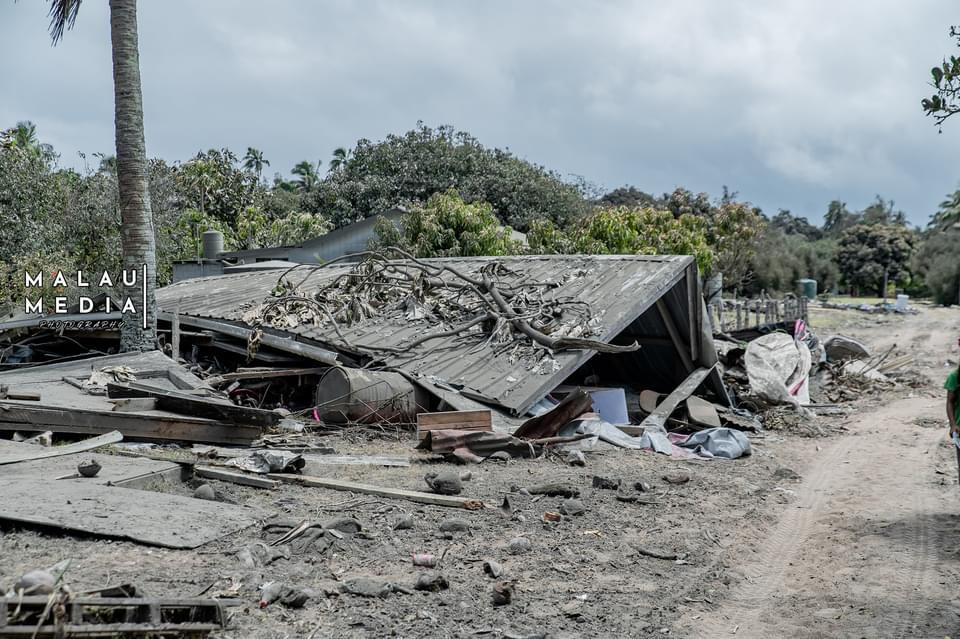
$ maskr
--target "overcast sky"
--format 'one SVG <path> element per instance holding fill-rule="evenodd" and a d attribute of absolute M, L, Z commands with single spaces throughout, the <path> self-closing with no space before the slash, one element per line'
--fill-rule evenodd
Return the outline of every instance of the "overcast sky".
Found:
<path fill-rule="evenodd" d="M 285 173 L 299 160 L 327 160 L 334 148 L 406 131 L 420 119 L 429 125 L 449 124 L 473 134 L 486 146 L 508 147 L 518 155 L 569 176 L 579 175 L 607 189 L 628 183 L 659 195 L 680 185 L 717 196 L 725 184 L 772 215 L 779 207 L 819 220 L 832 198 L 863 209 L 879 192 L 922 225 L 946 193 L 960 186 L 960 120 L 949 122 L 940 136 L 918 104 L 929 92 L 929 68 L 954 49 L 946 28 L 960 19 L 949 0 L 784 0 L 778 1 L 690 0 L 617 2 L 353 1 L 140 0 L 140 46 L 148 155 L 183 161 L 201 149 L 228 146 L 241 156 L 248 145 L 262 149 L 273 170 Z M 81 166 L 77 151 L 113 153 L 113 96 L 107 0 L 85 0 L 76 26 L 55 49 L 47 36 L 46 2 L 39 0 L 0 3 L 0 128 L 27 118 L 36 123 L 41 139 L 54 145 L 65 165 Z"/>

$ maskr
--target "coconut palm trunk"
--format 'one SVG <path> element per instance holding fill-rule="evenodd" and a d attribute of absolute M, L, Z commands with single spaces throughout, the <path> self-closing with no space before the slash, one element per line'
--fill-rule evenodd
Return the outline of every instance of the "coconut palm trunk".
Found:
<path fill-rule="evenodd" d="M 142 97 L 139 63 L 136 0 L 109 0 L 115 99 L 116 158 L 121 218 L 121 245 L 124 269 L 131 284 L 123 286 L 123 297 L 132 300 L 136 313 L 125 313 L 121 333 L 121 351 L 149 350 L 156 347 L 156 332 L 155 275 L 156 250 L 148 186 L 148 168 L 144 137 Z M 62 38 L 65 30 L 73 27 L 82 0 L 50 0 L 50 32 L 54 45 Z M 136 282 L 131 276 L 136 272 Z"/>
<path fill-rule="evenodd" d="M 125 315 L 121 333 L 121 351 L 149 350 L 156 347 L 156 309 L 154 293 L 156 281 L 155 267 L 156 259 L 155 241 L 148 185 L 148 167 L 145 147 L 142 99 L 138 49 L 137 0 L 110 0 L 110 13 L 115 102 L 115 124 L 119 195 L 122 221 L 121 236 L 124 271 L 137 273 L 137 283 L 131 286 L 124 286 L 124 297 L 133 300 L 137 315 Z M 146 264 L 146 281 L 142 281 Z"/>

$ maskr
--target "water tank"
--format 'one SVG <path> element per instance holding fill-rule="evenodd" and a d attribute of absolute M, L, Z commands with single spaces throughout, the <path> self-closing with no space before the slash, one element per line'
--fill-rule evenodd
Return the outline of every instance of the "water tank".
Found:
<path fill-rule="evenodd" d="M 801 295 L 806 298 L 812 300 L 817 297 L 818 284 L 816 280 L 812 279 L 799 279 L 797 282 L 799 286 Z"/>
<path fill-rule="evenodd" d="M 202 256 L 206 259 L 216 259 L 218 255 L 224 251 L 224 238 L 222 232 L 211 230 L 203 232 L 202 239 Z"/>

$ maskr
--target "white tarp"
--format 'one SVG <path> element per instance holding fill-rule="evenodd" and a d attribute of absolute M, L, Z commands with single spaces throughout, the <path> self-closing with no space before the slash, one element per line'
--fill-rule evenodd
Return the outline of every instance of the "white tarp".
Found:
<path fill-rule="evenodd" d="M 811 352 L 805 343 L 797 341 L 787 333 L 772 333 L 755 339 L 748 344 L 744 357 L 744 362 L 752 392 L 762 399 L 775 404 L 790 404 L 799 407 L 810 403 L 808 378 L 812 362 Z"/>

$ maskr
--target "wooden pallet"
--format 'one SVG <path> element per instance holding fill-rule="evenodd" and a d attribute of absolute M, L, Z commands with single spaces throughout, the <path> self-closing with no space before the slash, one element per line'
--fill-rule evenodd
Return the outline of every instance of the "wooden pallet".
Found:
<path fill-rule="evenodd" d="M 120 635 L 126 637 L 144 636 L 161 637 L 205 637 L 211 632 L 223 628 L 225 619 L 220 602 L 212 599 L 126 598 L 90 597 L 62 598 L 63 616 L 59 625 L 54 623 L 53 612 L 49 612 L 42 625 L 37 625 L 49 603 L 48 596 L 26 596 L 21 598 L 0 599 L 0 639 L 23 637 L 49 638 L 54 637 L 112 637 Z M 59 606 L 55 601 L 52 610 Z"/>

